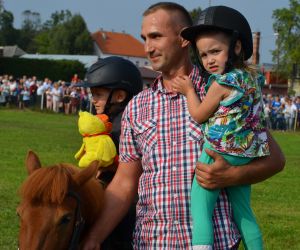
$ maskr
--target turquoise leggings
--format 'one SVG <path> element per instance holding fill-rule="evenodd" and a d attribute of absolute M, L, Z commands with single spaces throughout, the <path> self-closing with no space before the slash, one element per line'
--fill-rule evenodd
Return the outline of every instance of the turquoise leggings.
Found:
<path fill-rule="evenodd" d="M 213 245 L 214 237 L 212 217 L 213 217 L 213 213 L 216 202 L 219 195 L 220 189 L 208 190 L 201 187 L 197 182 L 196 177 L 194 177 L 191 194 L 191 207 L 193 222 L 193 237 L 192 241 L 193 245 Z M 259 250 L 263 249 L 262 236 L 259 227 L 256 222 L 255 218 L 250 205 L 251 185 L 245 185 L 243 186 L 226 187 L 228 198 L 232 206 L 234 221 L 240 231 L 245 248 L 252 250 Z M 228 155 L 221 155 L 232 165 L 238 166 L 246 164 L 254 158 L 248 158 L 236 157 Z M 206 148 L 210 148 L 209 144 L 206 141 L 199 161 L 208 164 L 213 163 L 213 159 L 207 155 L 204 149 Z"/>

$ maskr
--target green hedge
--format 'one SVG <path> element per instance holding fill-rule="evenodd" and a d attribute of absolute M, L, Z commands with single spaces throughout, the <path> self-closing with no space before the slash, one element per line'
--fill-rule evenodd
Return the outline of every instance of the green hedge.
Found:
<path fill-rule="evenodd" d="M 84 79 L 85 69 L 83 64 L 76 60 L 59 60 L 37 59 L 13 58 L 8 58 L 0 57 L 0 75 L 7 74 L 12 75 L 16 77 L 22 77 L 23 75 L 30 76 L 35 76 L 39 79 L 43 79 L 47 77 L 54 81 L 63 80 L 69 82 L 74 74 L 77 73 L 80 79 Z"/>

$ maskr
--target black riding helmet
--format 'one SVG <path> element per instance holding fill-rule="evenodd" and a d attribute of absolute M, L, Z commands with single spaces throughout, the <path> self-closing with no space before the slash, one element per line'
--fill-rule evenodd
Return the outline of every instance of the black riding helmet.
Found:
<path fill-rule="evenodd" d="M 85 81 L 76 85 L 76 86 L 81 87 L 90 87 L 88 88 L 97 87 L 102 87 L 112 89 L 123 89 L 129 94 L 130 98 L 138 93 L 142 90 L 143 86 L 142 78 L 140 72 L 136 66 L 130 61 L 120 57 L 116 56 L 110 56 L 112 57 L 101 58 L 88 69 L 85 77 Z"/>
<path fill-rule="evenodd" d="M 241 13 L 234 9 L 229 7 L 223 6 L 212 6 L 202 11 L 195 25 L 185 29 L 181 32 L 181 36 L 185 39 L 189 41 L 194 42 L 197 36 L 202 32 L 211 29 L 219 29 L 225 31 L 225 32 L 236 33 L 238 39 L 242 40 L 241 41 L 244 52 L 244 58 L 245 60 L 249 59 L 252 55 L 253 51 L 253 42 L 251 29 L 249 24 L 245 17 Z"/>
<path fill-rule="evenodd" d="M 112 56 L 104 58 L 99 58 L 97 62 L 92 65 L 87 71 L 84 82 L 74 85 L 80 87 L 87 87 L 91 88 L 96 87 L 101 87 L 111 89 L 111 91 L 105 106 L 105 113 L 109 115 L 113 115 L 111 110 L 112 106 L 114 109 L 113 113 L 117 112 L 122 111 L 132 97 L 140 92 L 143 88 L 143 83 L 141 75 L 139 70 L 132 62 L 121 57 L 115 56 Z M 127 91 L 127 96 L 125 100 L 121 103 L 117 104 L 112 104 L 111 101 L 112 96 L 115 89 L 121 89 Z"/>

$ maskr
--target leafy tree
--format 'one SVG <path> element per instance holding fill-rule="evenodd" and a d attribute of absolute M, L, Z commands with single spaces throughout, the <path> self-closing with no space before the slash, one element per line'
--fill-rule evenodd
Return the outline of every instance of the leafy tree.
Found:
<path fill-rule="evenodd" d="M 8 11 L 7 12 L 1 4 L 0 9 L 0 44 L 3 45 L 15 45 L 18 38 L 18 32 L 13 26 L 14 18 L 12 13 Z"/>
<path fill-rule="evenodd" d="M 300 63 L 300 8 L 300 0 L 290 0 L 289 8 L 277 9 L 273 11 L 273 17 L 275 21 L 273 25 L 273 28 L 276 33 L 277 37 L 276 42 L 276 48 L 273 52 L 273 59 L 276 63 L 278 68 L 276 69 L 288 75 L 289 75 L 292 70 L 292 65 L 295 63 Z"/>
<path fill-rule="evenodd" d="M 190 12 L 191 17 L 194 24 L 196 23 L 199 17 L 202 10 L 201 11 L 201 7 L 197 7 L 199 8 L 196 8 L 191 11 Z M 194 64 L 198 64 L 198 60 L 197 58 L 196 51 L 193 51 L 195 50 L 191 48 L 190 51 L 190 55 L 191 59 Z"/>
<path fill-rule="evenodd" d="M 26 10 L 22 12 L 23 18 L 22 26 L 20 32 L 20 39 L 18 43 L 20 47 L 29 53 L 35 53 L 36 51 L 36 45 L 34 39 L 34 37 L 38 34 L 40 29 L 41 29 L 41 21 L 40 14 L 37 12 L 33 12 L 30 10 Z"/>
<path fill-rule="evenodd" d="M 202 10 L 201 7 L 197 7 L 199 8 L 196 8 L 191 11 L 190 12 L 191 17 L 193 21 L 193 23 L 196 23 L 199 17 Z"/>
<path fill-rule="evenodd" d="M 47 30 L 51 29 L 60 24 L 62 24 L 68 21 L 72 18 L 72 13 L 68 10 L 62 10 L 60 11 L 61 12 L 57 11 L 51 14 L 51 19 L 46 21 L 43 25 L 43 29 L 46 30 Z"/>
<path fill-rule="evenodd" d="M 92 39 L 88 30 L 85 22 L 81 15 L 77 15 L 71 16 L 70 12 L 57 12 L 52 15 L 52 19 L 45 23 L 43 32 L 42 32 L 35 37 L 35 41 L 37 45 L 37 49 L 39 53 L 74 54 L 93 54 L 93 44 Z"/>

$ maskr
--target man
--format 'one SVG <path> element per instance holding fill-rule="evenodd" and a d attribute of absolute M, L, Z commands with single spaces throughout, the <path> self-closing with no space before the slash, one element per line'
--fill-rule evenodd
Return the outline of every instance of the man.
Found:
<path fill-rule="evenodd" d="M 116 175 L 106 190 L 105 194 L 104 209 L 88 236 L 84 249 L 100 249 L 99 245 L 110 231 L 116 226 L 128 209 L 138 189 L 139 196 L 135 230 L 133 242 L 135 249 L 191 249 L 190 190 L 195 166 L 200 154 L 203 140 L 200 126 L 190 118 L 184 97 L 172 91 L 171 82 L 177 75 L 189 75 L 198 91 L 202 79 L 197 68 L 191 64 L 188 50 L 189 42 L 180 37 L 180 33 L 182 29 L 191 25 L 191 20 L 188 12 L 180 5 L 173 3 L 158 3 L 151 6 L 144 12 L 141 35 L 145 42 L 145 50 L 154 70 L 160 71 L 161 75 L 154 83 L 152 87 L 143 91 L 131 100 L 123 113 L 120 147 L 120 161 Z M 216 162 L 209 167 L 205 165 L 198 165 L 196 173 L 199 182 L 205 187 L 212 188 L 228 186 L 244 183 L 250 184 L 266 179 L 281 170 L 284 164 L 284 159 L 280 150 L 274 141 L 270 136 L 270 147 L 271 155 L 241 168 L 232 168 L 218 154 L 210 152 Z M 235 232 L 235 228 L 229 215 L 231 211 L 225 192 L 222 192 L 215 210 L 215 249 L 236 249 L 240 238 Z"/>

